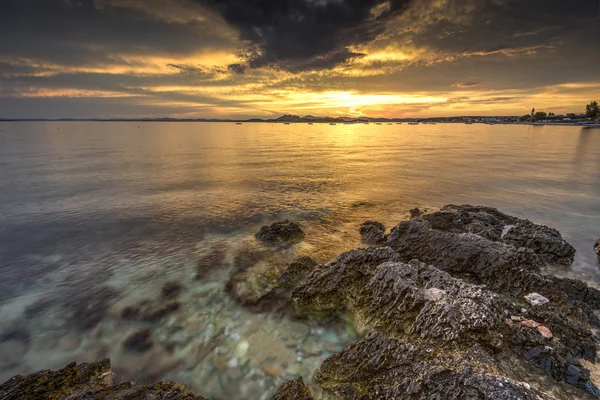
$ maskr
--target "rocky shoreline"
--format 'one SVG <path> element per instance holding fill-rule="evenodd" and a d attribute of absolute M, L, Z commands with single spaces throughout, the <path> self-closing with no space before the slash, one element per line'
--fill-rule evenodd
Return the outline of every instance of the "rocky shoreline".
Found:
<path fill-rule="evenodd" d="M 600 292 L 577 280 L 552 276 L 547 270 L 547 266 L 568 266 L 574 261 L 575 249 L 554 229 L 508 215 L 493 208 L 449 205 L 436 212 L 411 211 L 412 218 L 387 231 L 383 223 L 367 221 L 358 230 L 366 246 L 341 254 L 332 262 L 321 265 L 306 256 L 290 262 L 283 255 L 305 236 L 299 225 L 286 221 L 261 228 L 255 237 L 268 247 L 241 249 L 235 257 L 225 291 L 244 306 L 255 311 L 285 314 L 295 319 L 310 319 L 324 322 L 344 319 L 351 322 L 362 338 L 330 356 L 318 368 L 312 378 L 322 388 L 324 399 L 563 399 L 600 397 L 595 368 L 600 325 Z M 90 364 L 71 364 L 59 372 L 48 371 L 13 378 L 0 386 L 0 399 L 69 398 L 69 399 L 130 398 L 201 399 L 175 383 L 140 386 L 129 384 L 112 385 L 110 363 L 104 361 Z M 139 321 L 155 321 L 178 309 L 177 297 L 183 288 L 176 281 L 164 285 L 160 301 L 122 309 L 121 318 Z M 310 391 L 301 378 L 282 384 L 270 399 L 312 399 Z M 143 353 L 152 347 L 152 334 L 146 328 L 126 338 L 122 345 L 128 351 Z M 198 267 L 203 271 L 212 267 L 205 259 Z"/>

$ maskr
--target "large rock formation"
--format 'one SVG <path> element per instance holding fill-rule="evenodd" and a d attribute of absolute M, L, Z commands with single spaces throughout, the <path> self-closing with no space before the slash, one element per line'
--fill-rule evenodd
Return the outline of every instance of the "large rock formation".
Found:
<path fill-rule="evenodd" d="M 478 399 L 501 400 L 535 400 L 550 399 L 540 392 L 532 389 L 530 385 L 514 381 L 500 374 L 492 365 L 487 354 L 475 346 L 465 351 L 441 351 L 433 344 L 414 344 L 396 340 L 377 333 L 361 341 L 346 347 L 343 351 L 325 360 L 315 374 L 315 379 L 338 399 L 359 399 L 364 400 L 395 399 Z"/>
<path fill-rule="evenodd" d="M 531 221 L 517 218 L 503 213 L 494 208 L 465 205 L 461 206 L 453 205 L 444 206 L 440 211 L 422 215 L 422 219 L 428 221 L 434 229 L 457 233 L 472 233 L 493 241 L 501 241 L 517 248 L 522 247 L 532 249 L 544 263 L 570 265 L 573 261 L 575 253 L 574 247 L 564 240 L 558 231 L 549 227 L 535 224 Z"/>
<path fill-rule="evenodd" d="M 113 386 L 112 381 L 112 373 L 109 359 L 100 362 L 79 364 L 73 363 L 58 371 L 43 371 L 26 376 L 18 375 L 0 385 L 0 398 L 4 400 L 56 400 L 60 399 L 79 400 L 100 400 L 109 399 L 113 400 L 140 399 L 189 400 L 206 400 L 187 391 L 181 386 L 175 382 L 163 383 L 158 383 L 152 386 L 135 386 L 129 382 Z"/>

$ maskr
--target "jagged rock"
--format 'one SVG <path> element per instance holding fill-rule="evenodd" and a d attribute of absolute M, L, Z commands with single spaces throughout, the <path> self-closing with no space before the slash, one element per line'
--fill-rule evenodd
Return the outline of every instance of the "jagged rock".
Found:
<path fill-rule="evenodd" d="M 307 386 L 304 384 L 303 379 L 300 377 L 292 381 L 287 382 L 279 386 L 275 393 L 271 396 L 269 400 L 313 400 L 311 393 Z"/>
<path fill-rule="evenodd" d="M 418 208 L 414 208 L 410 210 L 411 219 L 416 219 L 421 217 L 424 213 L 425 212 Z"/>
<path fill-rule="evenodd" d="M 283 271 L 281 271 L 278 280 L 282 287 L 289 288 L 293 287 L 303 279 L 319 264 L 315 261 L 309 257 L 301 257 L 291 263 L 287 264 Z"/>
<path fill-rule="evenodd" d="M 550 301 L 545 297 L 537 293 L 531 293 L 523 297 L 527 302 L 533 306 L 541 306 L 546 304 Z"/>
<path fill-rule="evenodd" d="M 287 220 L 274 223 L 269 226 L 263 226 L 255 236 L 260 240 L 271 243 L 300 241 L 304 237 L 304 233 L 298 224 Z"/>
<path fill-rule="evenodd" d="M 457 233 L 473 233 L 493 241 L 500 241 L 504 226 L 517 223 L 518 219 L 505 214 L 494 208 L 488 207 L 480 207 L 468 205 L 461 206 L 453 205 L 449 205 L 444 207 L 439 211 L 423 215 L 422 219 L 428 221 L 434 229 Z"/>
<path fill-rule="evenodd" d="M 58 399 L 81 400 L 116 400 L 149 399 L 180 400 L 206 400 L 187 391 L 181 386 L 175 382 L 165 383 L 160 382 L 152 386 L 135 386 L 130 383 L 125 383 L 112 387 L 112 373 L 109 359 L 100 362 L 79 364 L 73 363 L 58 371 L 43 371 L 25 376 L 18 375 L 0 385 L 0 398 L 4 400 L 49 400 Z"/>
<path fill-rule="evenodd" d="M 502 322 L 502 309 L 497 295 L 486 290 L 481 286 L 475 286 L 454 278 L 432 266 L 414 261 L 408 264 L 388 262 L 382 264 L 377 268 L 373 277 L 356 299 L 352 299 L 349 307 L 359 315 L 359 320 L 366 326 L 385 328 L 391 334 L 397 337 L 407 334 L 414 334 L 420 337 L 443 342 L 489 342 L 497 343 L 500 339 L 492 337 L 497 335 Z M 431 288 L 435 288 L 435 296 L 431 296 L 432 292 Z"/>
<path fill-rule="evenodd" d="M 516 295 L 538 292 L 551 301 L 560 303 L 573 302 L 584 303 L 593 308 L 600 308 L 600 291 L 589 287 L 585 283 L 578 280 L 556 277 L 542 274 L 542 262 L 531 249 L 518 248 L 498 242 L 488 240 L 479 235 L 468 233 L 452 233 L 433 229 L 428 221 L 413 220 L 403 222 L 393 228 L 386 243 L 398 253 L 402 261 L 419 260 L 448 272 L 453 275 L 467 278 L 488 285 L 489 290 Z"/>
<path fill-rule="evenodd" d="M 489 207 L 465 205 L 449 205 L 444 207 L 439 211 L 424 215 L 421 218 L 428 221 L 434 229 L 457 233 L 473 233 L 493 241 L 500 241 L 518 248 L 523 247 L 532 249 L 544 263 L 557 264 L 570 265 L 573 261 L 575 253 L 574 247 L 564 240 L 558 231 L 549 227 L 535 224 L 530 221 L 505 214 L 494 208 Z"/>
<path fill-rule="evenodd" d="M 598 239 L 595 243 L 594 248 L 596 253 L 600 256 L 600 239 Z"/>
<path fill-rule="evenodd" d="M 163 285 L 161 292 L 164 299 L 173 299 L 178 297 L 183 289 L 183 285 L 179 282 L 167 282 L 167 283 Z"/>
<path fill-rule="evenodd" d="M 540 400 L 549 398 L 526 385 L 512 380 L 498 373 L 488 355 L 476 346 L 466 351 L 439 351 L 437 346 L 424 343 L 411 344 L 386 337 L 379 333 L 346 347 L 343 351 L 325 360 L 314 375 L 315 379 L 326 390 L 338 398 L 349 400 L 426 399 L 473 399 L 508 400 Z"/>
<path fill-rule="evenodd" d="M 503 239 L 505 243 L 518 247 L 525 247 L 533 250 L 545 263 L 551 264 L 572 265 L 576 251 L 573 246 L 563 239 L 560 233 L 555 229 L 546 226 L 538 225 L 525 220 L 519 220 L 519 222 L 507 232 Z"/>
<path fill-rule="evenodd" d="M 363 242 L 367 244 L 374 245 L 381 245 L 385 243 L 386 237 L 386 229 L 384 225 L 378 222 L 372 221 L 366 221 L 360 226 L 359 232 Z"/>
<path fill-rule="evenodd" d="M 412 220 L 401 223 L 393 229 L 386 243 L 399 254 L 404 261 L 415 259 L 428 263 L 452 274 L 472 274 L 482 283 L 488 284 L 492 290 L 507 289 L 514 290 L 525 290 L 531 279 L 527 279 L 532 275 L 541 273 L 539 259 L 531 250 L 523 249 L 517 249 L 499 242 L 490 241 L 476 234 L 464 233 L 459 234 L 434 230 L 428 221 Z"/>
<path fill-rule="evenodd" d="M 129 351 L 141 353 L 146 351 L 153 347 L 152 334 L 150 328 L 146 328 L 134 333 L 126 338 L 123 344 L 124 348 Z"/>
<path fill-rule="evenodd" d="M 292 292 L 292 299 L 297 307 L 305 312 L 324 312 L 340 310 L 346 307 L 348 293 L 354 294 L 360 291 L 374 273 L 377 266 L 386 261 L 400 261 L 400 257 L 390 248 L 363 248 L 344 253 L 333 262 L 313 270 Z"/>
<path fill-rule="evenodd" d="M 170 302 L 166 304 L 156 304 L 149 301 L 142 302 L 138 305 L 124 308 L 121 313 L 121 317 L 125 319 L 135 320 L 147 322 L 155 322 L 178 310 L 180 306 L 180 303 L 176 301 Z"/>

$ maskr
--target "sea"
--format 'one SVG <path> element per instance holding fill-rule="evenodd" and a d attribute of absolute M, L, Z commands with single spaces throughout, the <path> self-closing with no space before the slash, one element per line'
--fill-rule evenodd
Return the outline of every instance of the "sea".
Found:
<path fill-rule="evenodd" d="M 409 209 L 436 210 L 448 204 L 484 205 L 558 229 L 578 251 L 572 267 L 552 267 L 554 274 L 583 280 L 596 287 L 600 286 L 600 265 L 592 245 L 600 236 L 600 129 L 561 126 L 436 124 L 432 125 L 319 124 L 140 122 L 0 122 L 0 382 L 18 374 L 63 367 L 72 361 L 87 362 L 110 358 L 116 382 L 129 380 L 142 384 L 171 379 L 210 399 L 265 399 L 284 381 L 301 375 L 318 392 L 310 377 L 321 362 L 361 336 L 345 321 L 327 323 L 297 319 L 268 306 L 258 310 L 241 305 L 226 289 L 236 258 L 262 246 L 253 235 L 263 225 L 286 219 L 298 222 L 306 233 L 304 241 L 285 250 L 284 257 L 310 256 L 320 263 L 332 261 L 338 254 L 361 246 L 357 229 L 364 220 L 377 220 L 389 229 L 409 217 Z M 152 321 L 124 318 L 126 308 L 159 309 L 166 303 L 163 286 L 173 282 L 181 288 L 174 307 Z M 138 331 L 149 332 L 150 338 L 133 350 L 124 343 Z"/>

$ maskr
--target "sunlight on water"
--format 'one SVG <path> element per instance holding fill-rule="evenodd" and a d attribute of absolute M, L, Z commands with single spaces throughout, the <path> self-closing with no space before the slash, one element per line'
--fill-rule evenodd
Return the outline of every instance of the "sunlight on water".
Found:
<path fill-rule="evenodd" d="M 323 324 L 294 320 L 277 311 L 257 312 L 241 307 L 225 290 L 235 256 L 246 246 L 257 246 L 252 236 L 262 224 L 286 218 L 298 221 L 307 234 L 305 241 L 282 254 L 290 260 L 305 254 L 324 264 L 341 252 L 360 246 L 357 229 L 364 220 L 380 220 L 389 228 L 407 218 L 410 207 L 435 209 L 449 203 L 485 205 L 556 228 L 578 249 L 574 265 L 555 269 L 555 273 L 600 284 L 600 273 L 592 245 L 600 235 L 600 130 L 584 130 L 574 127 L 455 125 L 317 125 L 173 123 L 1 123 L 0 146 L 0 355 L 0 379 L 45 368 L 60 368 L 72 361 L 91 361 L 110 356 L 118 379 L 146 383 L 171 378 L 212 399 L 265 399 L 274 387 L 285 380 L 302 374 L 306 381 L 321 361 L 356 339 L 356 333 L 344 323 Z M 184 285 L 176 308 L 157 320 L 139 322 L 122 317 L 127 307 L 161 308 L 167 303 L 160 292 L 167 281 Z M 121 345 L 125 337 L 146 327 L 151 330 L 154 343 L 146 352 L 126 352 Z M 205 272 L 198 265 L 210 265 Z"/>

